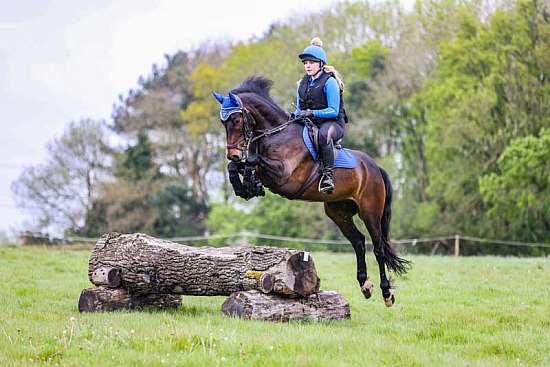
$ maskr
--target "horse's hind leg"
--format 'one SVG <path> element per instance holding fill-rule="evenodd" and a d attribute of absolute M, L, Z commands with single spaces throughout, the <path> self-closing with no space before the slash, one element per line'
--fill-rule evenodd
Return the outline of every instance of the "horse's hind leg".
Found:
<path fill-rule="evenodd" d="M 371 212 L 360 213 L 361 220 L 363 220 L 368 230 L 372 240 L 374 249 L 374 253 L 379 267 L 380 279 L 380 286 L 386 306 L 391 307 L 395 301 L 394 295 L 391 283 L 386 274 L 384 247 L 382 236 L 381 223 L 381 217 Z"/>
<path fill-rule="evenodd" d="M 363 294 L 367 299 L 370 298 L 373 292 L 373 284 L 368 280 L 368 276 L 365 255 L 365 236 L 358 230 L 353 221 L 353 216 L 358 213 L 356 204 L 350 201 L 343 201 L 341 202 L 326 202 L 324 205 L 325 212 L 330 219 L 336 224 L 342 233 L 348 240 L 351 244 L 355 252 L 357 265 L 357 278 Z"/>

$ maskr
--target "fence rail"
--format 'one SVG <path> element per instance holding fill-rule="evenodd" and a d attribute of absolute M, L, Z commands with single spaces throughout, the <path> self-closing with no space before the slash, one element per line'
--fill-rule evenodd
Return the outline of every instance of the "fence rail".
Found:
<path fill-rule="evenodd" d="M 167 240 L 179 243 L 184 243 L 217 240 L 233 240 L 232 243 L 249 244 L 249 239 L 254 238 L 274 241 L 335 246 L 347 245 L 350 243 L 346 240 L 329 240 L 306 238 L 281 236 L 269 235 L 246 231 L 242 231 L 237 233 L 197 236 L 165 238 Z M 433 243 L 430 254 L 435 254 L 441 244 L 445 244 L 452 240 L 454 256 L 460 256 L 461 241 L 467 241 L 471 243 L 481 243 L 512 246 L 516 246 L 545 248 L 550 248 L 550 244 L 542 243 L 533 243 L 514 241 L 481 238 L 457 234 L 452 235 L 427 238 L 397 239 L 391 241 L 392 243 L 407 246 L 413 246 L 424 243 Z M 40 239 L 51 244 L 67 244 L 76 242 L 85 243 L 93 243 L 97 242 L 98 238 L 78 237 L 69 237 L 52 239 L 45 235 L 27 233 L 24 236 Z M 31 241 L 23 241 L 23 244 L 34 243 Z M 371 240 L 367 240 L 365 244 L 372 244 Z"/>

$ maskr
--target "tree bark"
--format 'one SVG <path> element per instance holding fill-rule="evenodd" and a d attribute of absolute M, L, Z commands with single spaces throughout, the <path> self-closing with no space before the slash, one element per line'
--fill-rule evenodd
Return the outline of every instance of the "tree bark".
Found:
<path fill-rule="evenodd" d="M 96 244 L 90 257 L 88 273 L 90 281 L 97 286 L 121 287 L 134 294 L 179 294 L 203 296 L 214 296 L 227 295 L 239 291 L 256 289 L 266 293 L 275 293 L 292 297 L 306 296 L 318 292 L 320 283 L 313 260 L 307 252 L 293 249 L 262 246 L 247 246 L 216 248 L 210 247 L 193 247 L 155 238 L 144 234 L 122 234 L 112 233 L 102 236 Z"/>
<path fill-rule="evenodd" d="M 222 312 L 227 315 L 237 316 L 242 318 L 271 321 L 280 321 L 287 322 L 291 320 L 300 320 L 304 319 L 321 320 L 341 320 L 350 318 L 350 310 L 349 303 L 338 293 L 334 291 L 324 291 L 301 298 L 287 298 L 271 294 L 266 294 L 253 290 L 232 293 L 222 305 Z"/>
<path fill-rule="evenodd" d="M 158 294 L 153 294 L 139 295 L 133 294 L 121 288 L 96 287 L 92 288 L 84 289 L 81 293 L 78 304 L 79 312 L 111 311 L 121 309 L 141 309 L 147 307 L 152 307 L 158 309 L 177 308 L 181 303 L 182 295 Z"/>

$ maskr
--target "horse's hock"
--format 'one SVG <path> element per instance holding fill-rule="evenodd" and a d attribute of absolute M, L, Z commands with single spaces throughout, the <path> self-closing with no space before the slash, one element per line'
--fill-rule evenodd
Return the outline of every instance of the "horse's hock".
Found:
<path fill-rule="evenodd" d="M 79 302 L 79 312 L 151 307 L 159 308 L 178 307 L 181 303 L 181 295 L 204 296 L 230 296 L 222 307 L 222 313 L 247 318 L 283 321 L 305 318 L 318 319 L 345 319 L 350 317 L 349 305 L 343 297 L 335 292 L 319 291 L 320 281 L 312 258 L 308 253 L 300 250 L 265 246 L 246 246 L 217 248 L 209 247 L 191 247 L 137 233 L 124 235 L 113 233 L 102 236 L 94 247 L 89 262 L 88 277 L 96 287 L 82 290 Z"/>

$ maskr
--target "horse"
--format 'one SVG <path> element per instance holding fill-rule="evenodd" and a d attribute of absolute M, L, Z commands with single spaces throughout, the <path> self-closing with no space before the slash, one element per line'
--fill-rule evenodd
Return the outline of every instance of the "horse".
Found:
<path fill-rule="evenodd" d="M 275 103 L 269 94 L 274 82 L 266 77 L 253 75 L 247 78 L 238 86 L 230 90 L 227 97 L 212 91 L 215 98 L 222 104 L 220 117 L 226 133 L 226 156 L 229 161 L 228 168 L 230 179 L 236 194 L 246 199 L 263 194 L 263 186 L 288 199 L 324 203 L 325 214 L 333 221 L 354 249 L 356 256 L 358 282 L 364 298 L 369 299 L 373 293 L 373 284 L 369 280 L 365 255 L 365 237 L 354 223 L 353 218 L 356 214 L 364 222 L 372 241 L 380 275 L 380 287 L 386 307 L 391 307 L 395 302 L 393 279 L 387 277 L 385 268 L 397 275 L 404 275 L 410 267 L 411 262 L 398 256 L 391 245 L 389 237 L 391 215 L 392 187 L 388 174 L 367 153 L 349 149 L 342 150 L 352 156 L 356 163 L 353 168 L 335 168 L 334 173 L 335 190 L 330 194 L 319 192 L 316 183 L 320 177 L 319 164 L 313 158 L 303 139 L 304 123 L 303 118 L 295 118 Z M 248 177 L 248 192 L 241 183 L 237 173 L 244 170 L 244 178 Z"/>

